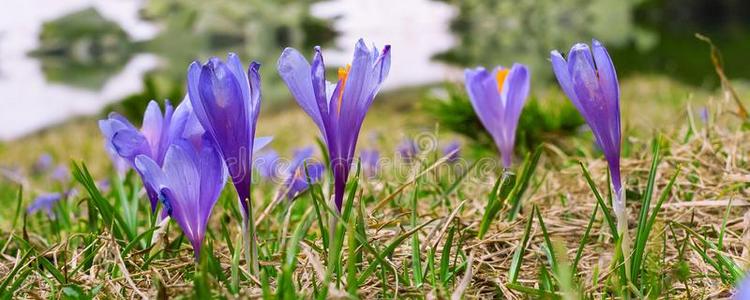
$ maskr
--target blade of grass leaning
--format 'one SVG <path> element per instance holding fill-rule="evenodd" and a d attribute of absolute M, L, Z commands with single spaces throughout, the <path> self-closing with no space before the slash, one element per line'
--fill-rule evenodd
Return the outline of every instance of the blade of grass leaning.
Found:
<path fill-rule="evenodd" d="M 530 238 L 531 226 L 534 218 L 534 214 L 530 214 L 527 222 L 524 229 L 524 234 L 522 238 L 521 244 L 517 247 L 512 259 L 511 264 L 509 270 L 509 274 L 508 278 L 510 283 L 516 283 L 519 275 L 523 260 L 523 257 Z"/>
<path fill-rule="evenodd" d="M 509 198 L 509 202 L 511 207 L 507 220 L 514 221 L 519 212 L 521 207 L 521 201 L 537 166 L 543 150 L 544 144 L 540 144 L 529 157 L 529 154 L 524 161 L 521 173 L 517 182 Z"/>
<path fill-rule="evenodd" d="M 640 266 L 642 259 L 643 252 L 649 233 L 646 227 L 651 203 L 652 195 L 654 191 L 654 186 L 658 169 L 657 169 L 660 162 L 660 141 L 656 138 L 652 143 L 652 161 L 646 186 L 641 203 L 641 207 L 637 224 L 638 224 L 635 239 L 635 243 L 633 249 L 633 254 L 631 257 L 630 278 L 637 282 L 640 271 Z"/>
<path fill-rule="evenodd" d="M 678 222 L 671 222 L 679 227 L 680 227 L 696 239 L 698 239 L 705 248 L 712 250 L 717 259 L 711 258 L 706 251 L 699 252 L 705 261 L 713 266 L 718 272 L 722 270 L 724 272 L 719 273 L 725 283 L 734 284 L 744 276 L 744 272 L 740 266 L 733 260 L 723 252 L 719 251 L 716 245 L 698 233 L 688 226 Z M 694 243 L 690 243 L 691 247 L 698 251 L 699 248 Z"/>
<path fill-rule="evenodd" d="M 496 181 L 489 195 L 485 212 L 482 217 L 477 235 L 479 239 L 483 238 L 497 214 L 501 209 L 508 194 L 512 189 L 515 183 L 516 179 L 515 175 L 510 172 L 505 172 Z"/>
<path fill-rule="evenodd" d="M 382 264 L 384 265 L 388 263 L 385 258 L 391 255 L 400 244 L 406 239 L 434 221 L 436 220 L 434 219 L 425 222 L 393 239 L 387 246 L 386 248 L 379 252 L 377 251 L 365 240 L 361 236 L 357 235 L 359 242 L 369 251 L 374 255 L 376 260 L 374 261 L 360 274 L 358 282 L 364 282 L 377 267 Z"/>
<path fill-rule="evenodd" d="M 27 266 L 27 261 L 31 255 L 33 250 L 29 249 L 25 253 L 20 259 L 16 261 L 16 264 L 12 270 L 6 275 L 4 280 L 0 284 L 0 289 L 3 293 L 8 292 L 13 292 L 6 289 L 14 277 L 19 271 Z"/>
<path fill-rule="evenodd" d="M 23 185 L 19 185 L 17 194 L 16 199 L 16 206 L 14 215 L 12 223 L 11 230 L 15 229 L 18 220 L 21 215 L 22 210 L 23 194 Z"/>
<path fill-rule="evenodd" d="M 139 242 L 147 237 L 152 233 L 160 227 L 153 227 L 141 233 L 132 240 L 122 249 L 121 256 L 123 257 L 127 257 L 127 255 L 134 247 L 138 245 Z"/>
<path fill-rule="evenodd" d="M 416 287 L 421 287 L 423 280 L 422 276 L 421 255 L 419 236 L 416 232 L 412 237 L 412 270 L 414 279 L 414 283 Z M 418 226 L 417 220 L 418 218 L 417 207 L 417 203 L 419 191 L 420 184 L 419 179 L 415 185 L 415 189 L 414 189 L 411 203 L 412 207 L 411 218 L 411 226 L 414 227 Z"/>
<path fill-rule="evenodd" d="M 478 161 L 476 161 L 471 164 L 468 169 L 455 180 L 451 186 L 443 191 L 442 196 L 446 197 L 452 194 L 468 176 L 474 168 L 478 165 Z"/>
<path fill-rule="evenodd" d="M 447 282 L 449 273 L 448 273 L 450 261 L 450 256 L 451 250 L 453 246 L 453 240 L 456 228 L 454 224 L 450 229 L 446 238 L 446 241 L 441 252 L 440 269 L 439 277 L 444 286 Z"/>
<path fill-rule="evenodd" d="M 615 241 L 619 240 L 619 237 L 613 217 L 610 213 L 610 209 L 604 201 L 595 184 L 588 170 L 585 166 L 582 161 L 579 161 L 579 165 L 580 165 L 585 178 L 597 201 L 599 205 L 602 210 L 605 220 L 609 226 L 611 235 L 612 234 Z"/>
<path fill-rule="evenodd" d="M 356 218 L 350 218 L 347 228 L 347 251 L 347 291 L 352 298 L 357 298 L 358 291 L 360 283 L 357 280 L 357 257 L 356 222 Z"/>
<path fill-rule="evenodd" d="M 535 288 L 528 287 L 520 284 L 511 282 L 504 285 L 509 289 L 517 291 L 531 297 L 533 299 L 559 299 L 560 297 L 559 293 L 550 292 Z"/>
<path fill-rule="evenodd" d="M 73 175 L 76 180 L 83 185 L 93 202 L 94 206 L 102 217 L 106 225 L 106 228 L 112 228 L 114 236 L 119 239 L 124 239 L 131 240 L 135 237 L 134 233 L 129 231 L 127 226 L 124 226 L 125 222 L 121 214 L 115 210 L 113 206 L 102 196 L 87 168 L 85 163 L 77 164 L 76 162 L 72 162 Z"/>
<path fill-rule="evenodd" d="M 574 276 L 578 273 L 578 267 L 580 260 L 582 257 L 584 248 L 589 238 L 590 232 L 596 219 L 597 211 L 598 213 L 599 206 L 598 201 L 595 206 L 586 228 L 582 237 L 578 248 L 577 249 L 575 258 L 572 265 L 572 270 Z"/>
<path fill-rule="evenodd" d="M 670 195 L 675 182 L 681 172 L 681 168 L 679 165 L 676 170 L 663 190 L 653 210 L 653 211 L 643 223 L 639 223 L 638 233 L 635 246 L 633 250 L 631 270 L 632 274 L 632 280 L 637 280 L 642 268 L 643 258 L 645 248 L 657 217 L 663 204 Z M 643 233 L 641 233 L 641 228 L 643 228 Z M 642 208 L 642 210 L 647 208 Z"/>
<path fill-rule="evenodd" d="M 230 266 L 230 277 L 231 275 L 230 291 L 235 295 L 239 293 L 240 289 L 240 275 L 241 277 L 240 268 L 240 263 L 242 251 L 241 247 L 237 247 L 230 250 L 232 254 L 232 258 Z M 241 241 L 242 237 L 241 234 L 237 234 L 235 240 L 237 241 L 237 245 L 239 245 L 243 242 Z M 262 274 L 266 274 L 263 271 Z"/>
<path fill-rule="evenodd" d="M 309 209 L 305 214 L 302 221 L 297 226 L 285 250 L 285 257 L 283 264 L 279 282 L 278 284 L 277 299 L 289 299 L 296 298 L 296 289 L 294 286 L 294 282 L 293 275 L 297 266 L 297 255 L 299 251 L 301 243 L 308 231 L 312 223 L 311 217 L 312 215 Z"/>
<path fill-rule="evenodd" d="M 547 250 L 548 258 L 550 263 L 551 269 L 553 273 L 558 273 L 558 263 L 556 255 L 555 256 L 554 246 L 551 240 L 545 224 L 543 220 L 542 216 L 536 204 L 533 208 L 533 212 L 536 214 L 540 225 Z"/>

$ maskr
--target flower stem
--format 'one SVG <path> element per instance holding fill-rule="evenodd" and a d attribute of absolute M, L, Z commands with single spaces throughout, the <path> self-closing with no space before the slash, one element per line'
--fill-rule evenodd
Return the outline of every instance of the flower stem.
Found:
<path fill-rule="evenodd" d="M 628 229 L 628 218 L 624 195 L 625 188 L 621 187 L 619 191 L 615 190 L 615 196 L 613 199 L 613 206 L 617 222 L 617 229 L 620 240 L 620 245 L 623 257 L 625 272 L 628 282 L 630 282 L 630 265 L 627 260 L 628 260 L 630 253 L 630 245 Z"/>
<path fill-rule="evenodd" d="M 256 233 L 255 228 L 250 201 L 248 201 L 248 211 L 243 214 L 242 230 L 245 243 L 245 255 L 246 261 L 248 265 L 248 269 L 251 274 L 256 276 L 260 274 L 259 269 L 258 257 L 258 253 L 256 239 Z"/>

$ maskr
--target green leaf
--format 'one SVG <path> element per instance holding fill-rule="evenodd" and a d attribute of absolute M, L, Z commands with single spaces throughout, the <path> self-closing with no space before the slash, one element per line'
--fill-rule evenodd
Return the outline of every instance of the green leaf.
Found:
<path fill-rule="evenodd" d="M 503 206 L 504 201 L 503 201 L 511 190 L 515 183 L 515 175 L 510 172 L 503 172 L 500 178 L 498 178 L 491 191 L 488 199 L 487 208 L 482 218 L 477 236 L 480 240 L 483 238 L 496 216 Z"/>
<path fill-rule="evenodd" d="M 527 155 L 522 168 L 519 178 L 509 198 L 509 202 L 511 206 L 510 212 L 508 216 L 508 220 L 511 221 L 515 219 L 520 210 L 522 198 L 535 171 L 542 153 L 543 145 L 539 145 L 531 155 Z"/>
<path fill-rule="evenodd" d="M 509 278 L 511 283 L 516 283 L 522 265 L 523 259 L 530 237 L 531 226 L 534 218 L 534 214 L 530 214 L 524 230 L 524 234 L 520 245 L 517 247 L 512 259 L 511 264 L 509 271 Z"/>
<path fill-rule="evenodd" d="M 585 178 L 597 201 L 604 215 L 606 221 L 610 228 L 610 231 L 615 241 L 619 240 L 619 235 L 616 228 L 616 224 L 610 212 L 609 206 L 605 203 L 594 182 L 588 170 L 583 163 L 579 161 L 579 165 L 580 165 Z"/>

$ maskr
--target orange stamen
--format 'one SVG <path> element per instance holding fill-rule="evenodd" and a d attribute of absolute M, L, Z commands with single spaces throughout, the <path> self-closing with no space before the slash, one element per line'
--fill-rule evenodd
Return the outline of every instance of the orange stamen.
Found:
<path fill-rule="evenodd" d="M 509 73 L 509 69 L 501 69 L 503 70 L 499 70 L 496 74 L 496 79 L 499 93 L 502 93 L 503 88 L 506 78 Z"/>
<path fill-rule="evenodd" d="M 346 67 L 340 67 L 338 70 L 338 76 L 340 83 L 338 99 L 337 106 L 337 113 L 340 113 L 344 91 L 345 86 L 348 78 L 349 72 L 351 68 L 351 64 L 347 64 Z"/>

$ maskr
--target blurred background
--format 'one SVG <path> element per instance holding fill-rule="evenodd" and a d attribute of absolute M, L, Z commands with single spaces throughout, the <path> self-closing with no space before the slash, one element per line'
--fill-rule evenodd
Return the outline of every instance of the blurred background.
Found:
<path fill-rule="evenodd" d="M 728 76 L 734 80 L 741 95 L 748 95 L 750 40 L 750 0 L 551 0 L 529 1 L 462 0 L 333 0 L 321 1 L 253 0 L 3 0 L 6 13 L 0 21 L 0 166 L 7 166 L 48 153 L 60 161 L 72 158 L 96 160 L 104 156 L 95 120 L 116 109 L 138 124 L 149 99 L 180 101 L 185 93 L 185 73 L 189 62 L 236 51 L 245 62 L 255 59 L 262 63 L 263 106 L 260 133 L 276 135 L 281 146 L 295 138 L 284 134 L 301 125 L 310 127 L 276 73 L 276 61 L 283 47 L 294 47 L 309 55 L 313 46 L 322 45 L 327 64 L 332 68 L 349 62 L 355 41 L 361 37 L 377 45 L 392 44 L 393 58 L 391 73 L 372 113 L 386 115 L 396 120 L 380 127 L 397 126 L 399 136 L 441 124 L 441 132 L 454 132 L 481 145 L 490 142 L 481 132 L 462 89 L 463 68 L 481 65 L 489 66 L 525 63 L 532 69 L 532 95 L 521 123 L 521 144 L 532 145 L 540 140 L 553 141 L 577 132 L 583 122 L 557 88 L 547 59 L 552 48 L 566 52 L 573 43 L 598 38 L 610 49 L 622 86 L 625 129 L 649 132 L 683 116 L 684 104 L 690 101 L 697 110 L 717 91 L 720 83 L 711 64 L 708 45 L 694 38 L 697 32 L 710 37 L 721 48 Z M 381 122 L 368 118 L 366 125 Z"/>

